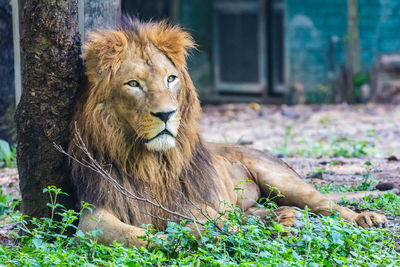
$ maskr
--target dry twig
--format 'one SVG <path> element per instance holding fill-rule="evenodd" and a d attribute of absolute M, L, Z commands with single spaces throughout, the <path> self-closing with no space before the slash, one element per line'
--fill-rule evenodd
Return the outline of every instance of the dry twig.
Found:
<path fill-rule="evenodd" d="M 178 218 L 204 226 L 205 221 L 198 220 L 190 211 L 192 217 L 180 213 L 169 209 L 164 206 L 158 202 L 149 199 L 145 197 L 139 196 L 131 192 L 124 187 L 119 184 L 118 181 L 111 176 L 110 171 L 106 171 L 91 154 L 83 140 L 75 122 L 75 139 L 77 143 L 75 144 L 77 148 L 82 150 L 87 157 L 87 159 L 80 160 L 73 156 L 67 153 L 61 146 L 54 143 L 55 148 L 60 152 L 67 156 L 67 157 L 99 174 L 103 178 L 109 182 L 115 189 L 126 197 L 130 199 L 147 203 L 164 211 Z M 207 211 L 205 212 L 191 201 L 185 197 L 184 197 L 187 202 L 197 210 L 208 220 L 212 222 L 219 231 L 225 234 L 229 234 L 224 231 L 221 228 L 214 219 L 210 217 Z M 148 215 L 163 220 L 168 220 L 155 215 L 147 214 Z"/>

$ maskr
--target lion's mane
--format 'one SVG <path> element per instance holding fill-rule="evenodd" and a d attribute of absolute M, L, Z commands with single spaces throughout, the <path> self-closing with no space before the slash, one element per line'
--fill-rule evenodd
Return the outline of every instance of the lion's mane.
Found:
<path fill-rule="evenodd" d="M 133 193 L 150 199 L 176 211 L 185 212 L 188 203 L 204 203 L 216 205 L 217 197 L 213 180 L 216 175 L 211 156 L 202 143 L 198 133 L 197 120 L 202 112 L 195 89 L 186 69 L 187 49 L 194 47 L 191 36 L 179 28 L 164 22 L 156 23 L 143 23 L 133 19 L 128 19 L 121 28 L 109 30 L 99 30 L 90 34 L 85 50 L 87 86 L 82 90 L 71 126 L 71 133 L 75 134 L 75 121 L 83 140 L 92 156 L 123 186 Z M 139 51 L 152 44 L 165 54 L 182 74 L 183 86 L 178 95 L 181 117 L 181 125 L 176 139 L 177 143 L 176 147 L 165 152 L 148 151 L 141 143 L 134 130 L 122 120 L 108 103 L 110 97 L 109 88 L 122 62 L 127 56 L 126 51 L 128 44 L 133 44 Z M 72 175 L 77 201 L 84 201 L 106 209 L 116 215 L 121 221 L 134 225 L 149 223 L 160 229 L 165 228 L 166 222 L 160 218 L 177 219 L 159 209 L 144 203 L 126 198 L 97 173 L 82 165 L 72 161 Z M 81 150 L 77 149 L 74 140 L 69 145 L 69 153 L 79 159 L 85 159 L 86 155 Z"/>

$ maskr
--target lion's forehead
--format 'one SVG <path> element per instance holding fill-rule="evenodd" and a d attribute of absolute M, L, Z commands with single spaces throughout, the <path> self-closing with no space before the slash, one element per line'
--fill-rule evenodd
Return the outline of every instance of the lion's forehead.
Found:
<path fill-rule="evenodd" d="M 120 77 L 124 79 L 125 78 L 129 79 L 136 78 L 144 80 L 146 80 L 150 78 L 150 69 L 146 62 L 142 60 L 133 58 L 129 58 L 123 62 L 120 69 L 119 73 Z"/>
<path fill-rule="evenodd" d="M 136 78 L 147 81 L 156 78 L 160 76 L 164 77 L 170 74 L 178 75 L 178 71 L 177 70 L 172 63 L 164 54 L 159 51 L 152 50 L 147 52 L 148 56 L 142 57 L 140 53 L 131 53 L 124 61 L 121 65 L 119 73 L 122 78 Z"/>

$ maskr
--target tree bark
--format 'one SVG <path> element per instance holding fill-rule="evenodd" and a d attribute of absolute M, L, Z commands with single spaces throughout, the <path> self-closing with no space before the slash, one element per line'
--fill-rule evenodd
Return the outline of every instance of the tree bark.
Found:
<path fill-rule="evenodd" d="M 68 208 L 75 208 L 74 203 L 67 159 L 53 147 L 53 142 L 67 148 L 69 140 L 69 126 L 73 111 L 75 98 L 80 82 L 82 66 L 80 58 L 81 45 L 78 24 L 78 5 L 77 0 L 54 1 L 36 0 L 20 0 L 21 13 L 20 18 L 21 31 L 22 94 L 21 99 L 16 111 L 15 118 L 17 129 L 17 159 L 22 199 L 22 212 L 28 216 L 44 217 L 49 215 L 49 209 L 46 205 L 49 201 L 49 196 L 41 191 L 49 185 L 55 185 L 71 196 L 60 199 L 59 203 Z"/>

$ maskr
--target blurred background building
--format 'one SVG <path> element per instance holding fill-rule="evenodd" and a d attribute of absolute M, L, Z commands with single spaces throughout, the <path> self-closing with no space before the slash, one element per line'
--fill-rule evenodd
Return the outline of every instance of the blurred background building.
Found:
<path fill-rule="evenodd" d="M 375 101 L 392 101 L 399 92 L 400 57 L 395 54 L 400 52 L 400 0 L 199 0 L 79 0 L 79 8 L 85 8 L 85 16 L 80 16 L 80 22 L 85 30 L 96 26 L 94 19 L 88 20 L 86 16 L 86 10 L 97 9 L 97 14 L 101 14 L 104 5 L 116 5 L 115 10 L 124 14 L 135 15 L 144 20 L 158 20 L 166 18 L 181 25 L 192 34 L 199 47 L 198 51 L 193 51 L 188 63 L 190 73 L 203 102 L 213 103 L 254 101 L 268 103 L 327 103 Z M 0 122 L 3 126 L 9 118 L 5 118 L 14 107 L 14 75 L 11 7 L 9 1 L 0 0 L 0 87 Z M 0 138 L 4 138 L 0 125 Z"/>
<path fill-rule="evenodd" d="M 312 103 L 348 101 L 352 102 L 363 101 L 371 95 L 371 72 L 375 62 L 381 55 L 398 53 L 400 49 L 400 1 L 394 0 L 305 0 L 155 0 L 151 1 L 131 0 L 122 0 L 122 12 L 129 14 L 136 14 L 144 20 L 168 18 L 179 23 L 191 33 L 199 45 L 199 51 L 195 51 L 189 61 L 189 70 L 203 99 L 209 101 L 238 101 L 255 100 L 269 102 L 305 102 Z M 355 25 L 356 31 L 351 30 Z"/>

